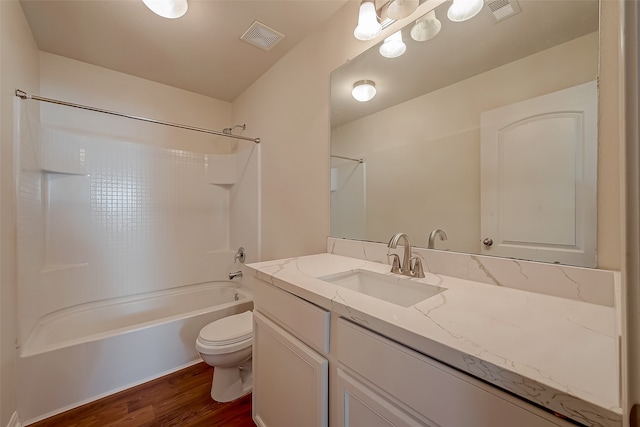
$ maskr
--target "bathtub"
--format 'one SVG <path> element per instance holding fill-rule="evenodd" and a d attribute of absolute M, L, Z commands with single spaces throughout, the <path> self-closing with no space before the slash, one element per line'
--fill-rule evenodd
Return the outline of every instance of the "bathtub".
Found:
<path fill-rule="evenodd" d="M 35 327 L 19 351 L 18 365 L 20 416 L 28 424 L 196 363 L 201 360 L 194 346 L 199 330 L 208 323 L 223 317 L 253 309 L 253 301 L 249 291 L 234 282 L 223 281 L 187 286 L 170 290 L 114 299 L 72 307 L 44 316 Z"/>

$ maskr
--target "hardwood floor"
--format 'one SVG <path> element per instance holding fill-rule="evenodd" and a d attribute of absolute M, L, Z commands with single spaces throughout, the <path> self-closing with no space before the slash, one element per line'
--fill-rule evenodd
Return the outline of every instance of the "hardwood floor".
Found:
<path fill-rule="evenodd" d="M 105 427 L 110 426 L 133 427 L 169 426 L 192 427 L 256 427 L 251 418 L 251 394 L 230 403 L 217 403 L 210 398 L 211 381 L 213 368 L 202 362 L 195 365 L 152 381 L 104 398 L 30 425 L 30 427 L 65 427 L 86 426 Z"/>

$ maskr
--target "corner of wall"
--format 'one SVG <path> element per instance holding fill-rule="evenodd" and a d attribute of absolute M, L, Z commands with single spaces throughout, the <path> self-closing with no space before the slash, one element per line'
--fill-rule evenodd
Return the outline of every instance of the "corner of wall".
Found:
<path fill-rule="evenodd" d="M 39 91 L 39 51 L 22 10 L 20 3 L 16 0 L 0 1 L 0 91 L 3 95 L 0 101 L 0 172 L 0 207 L 2 214 L 0 218 L 0 326 L 0 425 L 20 426 L 17 416 L 18 405 L 16 387 L 17 381 L 15 365 L 16 351 L 15 347 L 17 326 L 16 307 L 16 214 L 13 160 L 14 112 L 14 92 L 16 88 L 31 91 Z"/>

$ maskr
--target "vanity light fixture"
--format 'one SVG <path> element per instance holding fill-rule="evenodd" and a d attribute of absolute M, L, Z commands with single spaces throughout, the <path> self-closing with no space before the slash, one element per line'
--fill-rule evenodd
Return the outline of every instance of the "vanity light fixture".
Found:
<path fill-rule="evenodd" d="M 431 39 L 435 37 L 439 32 L 441 28 L 441 22 L 436 18 L 435 10 L 431 10 L 431 11 L 415 21 L 415 23 L 412 27 L 410 33 L 413 40 L 418 41 L 426 41 Z"/>
<path fill-rule="evenodd" d="M 362 0 L 359 10 L 358 24 L 354 31 L 354 36 L 356 39 L 366 41 L 374 38 L 382 31 L 382 25 L 379 23 L 374 2 L 373 0 Z"/>
<path fill-rule="evenodd" d="M 368 80 L 361 80 L 354 83 L 352 91 L 352 95 L 357 101 L 362 102 L 366 102 L 371 100 L 376 94 L 375 82 Z"/>
<path fill-rule="evenodd" d="M 453 3 L 448 10 L 447 15 L 449 19 L 454 22 L 460 22 L 465 21 L 472 18 L 480 12 L 484 5 L 484 0 L 453 0 Z"/>
<path fill-rule="evenodd" d="M 407 17 L 415 11 L 419 5 L 419 0 L 392 0 L 389 4 L 387 8 L 386 13 L 387 17 L 394 20 L 399 20 Z"/>
<path fill-rule="evenodd" d="M 395 58 L 401 56 L 406 50 L 406 44 L 403 42 L 401 30 L 400 30 L 387 37 L 381 45 L 379 49 L 380 54 L 384 57 L 389 58 Z"/>
<path fill-rule="evenodd" d="M 162 17 L 167 18 L 173 19 L 178 18 L 184 15 L 187 11 L 188 7 L 187 0 L 142 0 L 147 7 L 155 13 Z"/>

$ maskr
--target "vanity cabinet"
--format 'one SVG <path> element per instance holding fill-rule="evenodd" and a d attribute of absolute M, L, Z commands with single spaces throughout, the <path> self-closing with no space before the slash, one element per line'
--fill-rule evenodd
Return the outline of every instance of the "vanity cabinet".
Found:
<path fill-rule="evenodd" d="M 330 313 L 299 298 L 261 282 L 254 291 L 253 372 L 253 398 L 252 415 L 256 424 L 261 427 L 303 426 L 307 427 L 328 427 L 328 361 L 321 353 L 328 353 Z"/>
<path fill-rule="evenodd" d="M 335 348 L 340 367 L 338 371 L 338 423 L 339 427 L 374 426 L 484 427 L 568 427 L 573 425 L 502 391 L 344 319 L 338 319 Z"/>
<path fill-rule="evenodd" d="M 268 283 L 261 281 L 254 286 L 253 403 L 253 419 L 259 427 L 305 426 L 365 427 L 570 427 L 575 425 L 507 393 L 342 317 Z"/>

